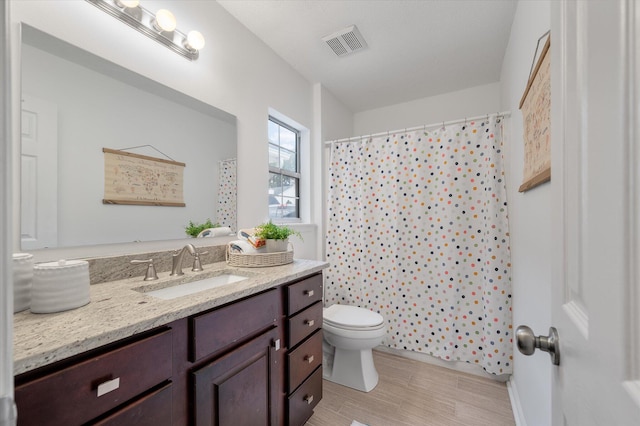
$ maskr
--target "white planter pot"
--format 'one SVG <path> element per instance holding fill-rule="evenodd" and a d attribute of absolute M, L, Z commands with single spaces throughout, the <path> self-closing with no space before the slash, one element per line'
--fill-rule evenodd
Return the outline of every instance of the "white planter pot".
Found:
<path fill-rule="evenodd" d="M 287 239 L 283 240 L 279 240 L 267 239 L 266 242 L 266 249 L 268 253 L 282 252 L 286 252 L 288 250 L 288 246 L 289 240 Z"/>

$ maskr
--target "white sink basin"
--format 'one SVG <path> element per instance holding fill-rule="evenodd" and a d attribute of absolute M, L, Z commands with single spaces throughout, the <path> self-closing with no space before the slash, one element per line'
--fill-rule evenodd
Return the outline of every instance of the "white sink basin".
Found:
<path fill-rule="evenodd" d="M 165 300 L 169 300 L 188 295 L 238 282 L 248 279 L 249 277 L 232 274 L 221 274 L 213 277 L 181 284 L 177 284 L 173 286 L 151 291 L 144 293 L 154 297 Z"/>

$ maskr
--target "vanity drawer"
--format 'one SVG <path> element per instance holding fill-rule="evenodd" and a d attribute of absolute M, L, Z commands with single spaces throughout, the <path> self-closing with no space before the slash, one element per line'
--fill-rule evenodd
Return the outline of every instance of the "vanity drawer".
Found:
<path fill-rule="evenodd" d="M 72 366 L 15 387 L 15 396 L 19 414 L 18 425 L 74 425 L 86 422 L 120 405 L 172 377 L 172 330 L 167 330 L 155 335 L 151 336 L 86 360 Z"/>
<path fill-rule="evenodd" d="M 321 302 L 316 302 L 316 303 L 287 320 L 288 326 L 288 347 L 292 348 L 313 332 L 322 327 L 323 313 L 323 307 Z"/>
<path fill-rule="evenodd" d="M 277 325 L 277 321 L 280 314 L 278 291 L 273 289 L 268 291 L 212 311 L 191 318 L 191 328 L 189 361 L 193 362 L 221 351 L 272 325 Z"/>
<path fill-rule="evenodd" d="M 318 330 L 296 349 L 287 354 L 289 378 L 288 379 L 288 393 L 293 392 L 322 362 L 322 331 Z"/>
<path fill-rule="evenodd" d="M 287 287 L 287 315 L 291 315 L 322 299 L 322 293 L 323 287 L 322 274 L 317 274 Z"/>
<path fill-rule="evenodd" d="M 120 426 L 125 425 L 148 426 L 170 426 L 172 423 L 172 389 L 170 383 L 161 388 L 150 393 L 135 401 L 113 414 L 103 419 L 92 424 L 96 426 Z"/>
<path fill-rule="evenodd" d="M 310 418 L 313 413 L 313 409 L 322 398 L 322 367 L 319 367 L 288 399 L 288 426 L 302 426 Z"/>

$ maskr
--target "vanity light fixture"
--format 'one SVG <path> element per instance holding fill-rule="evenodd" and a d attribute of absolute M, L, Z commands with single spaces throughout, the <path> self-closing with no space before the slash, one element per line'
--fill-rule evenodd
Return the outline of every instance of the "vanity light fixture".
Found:
<path fill-rule="evenodd" d="M 200 50 L 204 47 L 205 41 L 203 35 L 197 31 L 191 31 L 186 35 L 176 29 L 176 18 L 169 10 L 161 9 L 154 14 L 141 6 L 138 0 L 85 0 L 88 2 L 165 46 L 184 57 L 192 61 L 198 59 Z"/>

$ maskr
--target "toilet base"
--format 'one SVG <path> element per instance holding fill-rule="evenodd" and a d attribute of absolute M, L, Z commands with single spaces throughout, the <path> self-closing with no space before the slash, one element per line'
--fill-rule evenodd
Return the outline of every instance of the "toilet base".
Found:
<path fill-rule="evenodd" d="M 332 382 L 358 390 L 365 392 L 369 392 L 375 388 L 379 379 L 373 360 L 372 350 L 347 350 L 336 348 L 334 349 L 332 368 L 324 368 L 323 378 Z"/>

